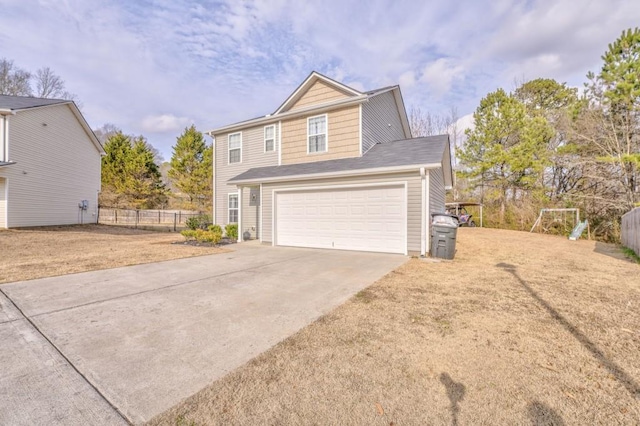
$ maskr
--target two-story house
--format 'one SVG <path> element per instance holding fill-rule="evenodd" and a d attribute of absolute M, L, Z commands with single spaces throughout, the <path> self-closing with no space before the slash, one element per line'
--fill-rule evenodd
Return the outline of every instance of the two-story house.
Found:
<path fill-rule="evenodd" d="M 453 184 L 448 135 L 411 139 L 409 123 L 399 86 L 394 86 L 366 92 L 358 91 L 313 71 L 309 76 L 272 114 L 226 126 L 208 132 L 214 139 L 214 221 L 219 224 L 238 223 L 240 239 L 257 238 L 262 242 L 274 245 L 369 251 L 425 255 L 429 250 L 430 212 L 444 212 L 445 188 Z"/>
<path fill-rule="evenodd" d="M 74 102 L 66 100 L 0 95 L 0 228 L 5 228 L 92 223 L 97 221 L 97 200 L 101 185 L 101 158 L 104 153 L 103 148 Z"/>

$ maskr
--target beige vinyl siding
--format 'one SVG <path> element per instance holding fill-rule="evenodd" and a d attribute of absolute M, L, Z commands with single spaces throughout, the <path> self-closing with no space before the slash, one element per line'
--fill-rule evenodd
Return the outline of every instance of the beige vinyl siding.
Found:
<path fill-rule="evenodd" d="M 6 190 L 7 185 L 6 184 L 6 178 L 0 177 L 0 229 L 6 228 Z"/>
<path fill-rule="evenodd" d="M 371 147 L 377 143 L 382 143 L 397 140 L 405 139 L 404 131 L 393 92 L 390 91 L 373 97 L 368 101 L 363 104 L 362 117 L 362 147 L 363 153 L 368 151 Z"/>
<path fill-rule="evenodd" d="M 411 253 L 419 253 L 421 248 L 421 210 L 422 202 L 421 193 L 422 185 L 419 170 L 414 172 L 398 174 L 379 175 L 374 177 L 369 176 L 313 180 L 284 183 L 263 184 L 262 216 L 263 232 L 263 242 L 272 242 L 273 236 L 273 191 L 278 189 L 299 188 L 338 185 L 367 184 L 401 182 L 407 182 L 407 250 Z"/>
<path fill-rule="evenodd" d="M 298 101 L 293 104 L 289 111 L 299 109 L 317 104 L 321 104 L 341 99 L 344 99 L 353 96 L 338 90 L 322 81 L 318 80 L 304 93 Z"/>
<path fill-rule="evenodd" d="M 282 164 L 291 164 L 312 162 L 343 158 L 356 157 L 360 156 L 359 125 L 359 106 L 355 105 L 327 112 L 327 152 L 317 153 L 308 153 L 307 126 L 307 118 L 322 114 L 312 114 L 303 117 L 282 121 Z"/>
<path fill-rule="evenodd" d="M 279 148 L 279 127 L 277 122 L 267 124 L 275 124 L 276 136 L 276 150 L 264 153 L 264 125 L 257 126 L 242 131 L 242 158 L 240 163 L 228 164 L 228 133 L 215 135 L 215 176 L 214 203 L 215 214 L 214 220 L 218 225 L 226 225 L 228 221 L 228 194 L 238 192 L 235 186 L 227 184 L 228 180 L 252 168 L 278 165 Z M 243 201 L 242 206 L 245 209 L 249 205 Z"/>
<path fill-rule="evenodd" d="M 440 213 L 445 211 L 445 189 L 442 168 L 438 168 L 429 170 L 429 200 L 430 212 L 427 214 L 436 213 Z M 430 222 L 430 215 L 429 220 Z"/>
<path fill-rule="evenodd" d="M 81 223 L 81 218 L 78 203 L 82 200 L 89 200 L 89 209 L 85 211 L 82 219 L 83 223 L 95 223 L 97 218 L 97 195 L 100 189 L 101 176 L 100 153 L 77 119 L 69 106 L 65 104 L 20 111 L 9 119 L 9 156 L 16 164 L 0 169 L 0 176 L 7 177 L 10 184 L 8 188 L 8 227 L 19 227 L 70 224 Z"/>

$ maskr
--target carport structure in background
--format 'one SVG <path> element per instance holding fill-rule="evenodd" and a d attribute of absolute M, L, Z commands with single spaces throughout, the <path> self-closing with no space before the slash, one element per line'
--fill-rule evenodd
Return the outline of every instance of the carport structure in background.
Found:
<path fill-rule="evenodd" d="M 445 203 L 445 207 L 453 214 L 457 216 L 460 214 L 461 209 L 469 207 L 475 207 L 479 212 L 479 226 L 483 228 L 483 204 L 474 202 L 461 202 L 457 201 L 453 202 Z"/>

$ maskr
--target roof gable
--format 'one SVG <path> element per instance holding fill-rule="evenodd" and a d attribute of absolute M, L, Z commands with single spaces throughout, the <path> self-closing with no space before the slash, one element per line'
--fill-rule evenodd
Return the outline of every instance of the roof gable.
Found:
<path fill-rule="evenodd" d="M 69 100 L 40 98 L 20 96 L 0 95 L 0 114 L 4 114 L 11 115 L 36 108 L 51 107 L 68 107 L 98 152 L 102 155 L 105 153 L 103 148 L 93 131 L 80 111 L 74 102 Z"/>
<path fill-rule="evenodd" d="M 278 114 L 292 110 L 310 106 L 316 104 L 320 105 L 324 103 L 363 95 L 364 94 L 356 90 L 336 81 L 314 71 L 305 80 L 285 101 L 273 114 Z"/>

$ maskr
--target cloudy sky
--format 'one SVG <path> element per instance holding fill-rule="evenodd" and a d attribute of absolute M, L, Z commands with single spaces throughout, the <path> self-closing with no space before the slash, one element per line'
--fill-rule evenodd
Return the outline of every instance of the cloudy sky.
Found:
<path fill-rule="evenodd" d="M 472 113 L 483 96 L 499 87 L 512 90 L 517 82 L 540 77 L 554 78 L 574 86 L 581 86 L 589 70 L 597 71 L 601 65 L 600 56 L 624 29 L 640 25 L 640 8 L 635 0 L 412 0 L 330 1 L 280 0 L 250 1 L 231 0 L 0 0 L 0 56 L 14 61 L 17 66 L 32 71 L 47 65 L 66 81 L 68 90 L 78 95 L 85 116 L 93 129 L 110 122 L 128 133 L 143 135 L 169 159 L 176 137 L 192 122 L 202 131 L 273 112 L 313 69 L 362 91 L 399 83 L 408 108 L 414 106 L 443 116 L 454 106 L 461 117 Z"/>

